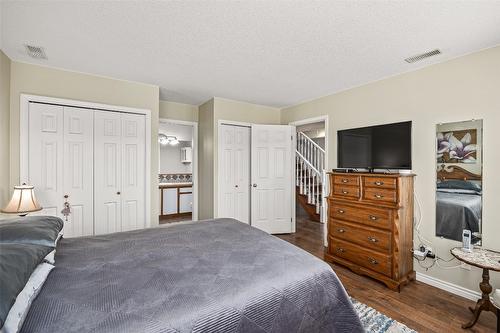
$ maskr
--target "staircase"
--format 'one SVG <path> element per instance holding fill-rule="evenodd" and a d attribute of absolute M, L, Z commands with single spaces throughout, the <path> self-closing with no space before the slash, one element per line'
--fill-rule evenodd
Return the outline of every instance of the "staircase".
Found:
<path fill-rule="evenodd" d="M 307 213 L 312 221 L 325 222 L 326 212 L 323 194 L 326 190 L 325 154 L 325 150 L 317 144 L 303 132 L 297 132 L 296 162 L 296 192 L 297 200 Z"/>

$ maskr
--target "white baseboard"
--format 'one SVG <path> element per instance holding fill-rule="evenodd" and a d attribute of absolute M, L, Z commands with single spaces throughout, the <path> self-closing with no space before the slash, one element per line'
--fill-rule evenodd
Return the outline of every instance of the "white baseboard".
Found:
<path fill-rule="evenodd" d="M 416 280 L 421 282 L 438 288 L 449 292 L 456 295 L 469 299 L 473 301 L 477 301 L 482 296 L 479 292 L 468 289 L 449 282 L 444 281 L 421 273 L 416 272 Z"/>

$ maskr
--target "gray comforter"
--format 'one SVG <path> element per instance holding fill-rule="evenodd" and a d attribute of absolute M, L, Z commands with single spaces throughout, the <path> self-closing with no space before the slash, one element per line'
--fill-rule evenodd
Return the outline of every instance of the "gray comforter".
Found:
<path fill-rule="evenodd" d="M 464 229 L 471 230 L 471 232 L 478 232 L 479 230 L 482 201 L 481 196 L 476 194 L 450 193 L 442 191 L 436 191 L 436 235 L 455 240 L 462 241 L 462 233 Z"/>
<path fill-rule="evenodd" d="M 327 264 L 298 248 L 247 225 L 230 219 L 219 219 L 206 221 L 174 224 L 164 227 L 105 235 L 61 240 L 57 250 L 56 265 L 30 310 L 21 332 L 276 332 L 363 332 L 361 324 L 345 291 L 335 274 Z"/>

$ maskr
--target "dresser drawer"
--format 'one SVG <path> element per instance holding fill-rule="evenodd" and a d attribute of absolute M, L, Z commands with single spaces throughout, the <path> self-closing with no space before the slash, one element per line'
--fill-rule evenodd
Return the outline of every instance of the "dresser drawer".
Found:
<path fill-rule="evenodd" d="M 333 183 L 336 184 L 346 185 L 359 186 L 360 182 L 360 177 L 356 175 L 334 175 L 333 178 Z"/>
<path fill-rule="evenodd" d="M 386 254 L 390 254 L 391 246 L 391 232 L 388 231 L 365 227 L 358 225 L 334 220 L 330 220 L 328 231 L 329 235 L 336 238 L 349 241 L 357 244 Z"/>
<path fill-rule="evenodd" d="M 337 203 L 330 199 L 329 203 L 330 211 L 329 209 L 330 218 L 346 221 L 364 224 L 364 225 L 387 229 L 391 230 L 391 210 L 361 206 L 352 206 L 340 203 Z"/>
<path fill-rule="evenodd" d="M 364 177 L 363 178 L 363 183 L 365 187 L 384 188 L 392 189 L 396 189 L 397 187 L 397 178 L 387 177 L 376 177 L 366 176 Z"/>
<path fill-rule="evenodd" d="M 364 190 L 363 197 L 364 200 L 374 201 L 388 203 L 397 203 L 397 191 L 393 189 L 373 188 L 366 187 Z"/>
<path fill-rule="evenodd" d="M 391 263 L 391 256 L 378 253 L 349 242 L 337 239 L 338 238 L 329 237 L 329 244 L 328 248 L 331 255 L 339 257 L 361 266 L 382 274 L 388 276 L 392 276 Z"/>
<path fill-rule="evenodd" d="M 335 195 L 344 197 L 349 198 L 356 198 L 356 199 L 360 197 L 360 188 L 356 186 L 351 186 L 345 185 L 335 184 L 333 190 L 333 194 Z"/>

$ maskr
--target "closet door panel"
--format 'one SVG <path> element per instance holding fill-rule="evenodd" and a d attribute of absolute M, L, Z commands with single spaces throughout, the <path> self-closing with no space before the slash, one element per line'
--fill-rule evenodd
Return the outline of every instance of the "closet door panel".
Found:
<path fill-rule="evenodd" d="M 221 125 L 219 141 L 220 148 L 219 151 L 219 177 L 218 190 L 219 194 L 218 203 L 218 213 L 217 217 L 236 218 L 235 209 L 235 193 L 234 189 L 236 184 L 235 179 L 234 160 L 235 162 L 234 154 L 235 126 L 225 125 Z"/>
<path fill-rule="evenodd" d="M 235 127 L 234 158 L 234 181 L 236 185 L 234 189 L 234 194 L 235 218 L 242 222 L 249 224 L 250 222 L 250 134 L 251 130 L 247 127 Z"/>
<path fill-rule="evenodd" d="M 62 106 L 34 103 L 30 103 L 29 108 L 29 137 L 28 183 L 34 186 L 37 197 L 43 209 L 35 215 L 48 215 L 61 217 L 60 211 L 62 210 L 64 201 L 63 186 L 63 119 L 64 115 Z"/>
<path fill-rule="evenodd" d="M 121 117 L 121 113 L 102 111 L 94 111 L 94 230 L 95 234 L 103 234 L 121 231 L 121 204 L 122 200 L 121 196 L 122 160 L 121 138 L 122 134 Z"/>
<path fill-rule="evenodd" d="M 137 229 L 145 227 L 145 172 L 145 118 L 143 115 L 129 114 L 122 114 L 122 181 L 122 215 L 122 231 Z"/>
<path fill-rule="evenodd" d="M 292 127 L 285 125 L 252 125 L 252 159 L 251 163 L 252 173 L 252 184 L 256 184 L 252 188 L 252 225 L 269 233 L 290 233 L 292 229 L 292 216 L 291 205 L 294 194 L 292 190 L 293 178 L 292 165 L 293 161 L 292 138 Z"/>
<path fill-rule="evenodd" d="M 64 234 L 65 238 L 90 235 L 94 234 L 93 220 L 93 164 L 88 162 L 93 160 L 93 121 L 94 111 L 92 110 L 70 107 L 64 107 L 64 136 L 63 185 L 64 195 L 68 195 L 68 201 L 71 206 L 71 213 L 65 223 Z"/>
<path fill-rule="evenodd" d="M 234 218 L 245 223 L 249 223 L 249 207 L 250 203 L 249 199 L 250 173 L 249 165 L 250 151 L 250 128 L 246 127 L 229 125 L 221 125 L 220 129 L 219 146 L 220 144 L 219 155 L 219 204 L 218 217 L 227 217 Z"/>

